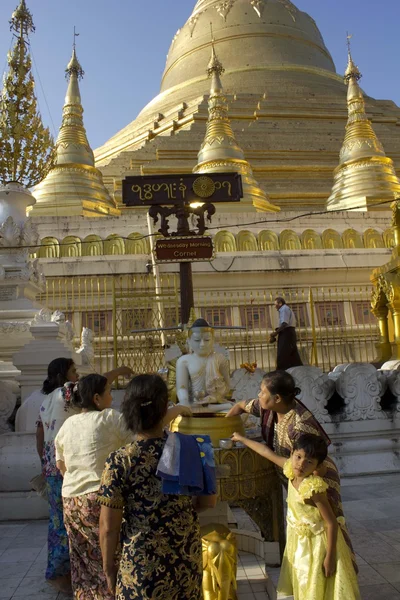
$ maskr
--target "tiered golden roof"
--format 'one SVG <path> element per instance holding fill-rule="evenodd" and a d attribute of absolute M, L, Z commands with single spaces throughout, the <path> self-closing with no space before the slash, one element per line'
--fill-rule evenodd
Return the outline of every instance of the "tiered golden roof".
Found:
<path fill-rule="evenodd" d="M 360 206 L 365 210 L 369 210 L 375 207 L 387 210 L 388 206 L 384 202 L 400 196 L 400 183 L 397 177 L 392 160 L 387 157 L 381 143 L 376 135 L 366 114 L 364 97 L 358 83 L 361 77 L 361 73 L 353 61 L 349 48 L 348 63 L 344 78 L 348 86 L 347 102 L 348 106 L 348 118 L 345 139 L 340 154 L 340 162 L 334 173 L 334 183 L 332 191 L 327 203 L 327 210 L 346 210 Z"/>
<path fill-rule="evenodd" d="M 244 196 L 241 202 L 242 208 L 244 204 L 249 206 L 249 210 L 255 209 L 259 212 L 274 212 L 279 211 L 279 207 L 275 206 L 269 202 L 268 196 L 255 180 L 251 166 L 245 158 L 243 151 L 237 142 L 230 123 L 227 101 L 220 78 L 224 71 L 224 67 L 217 56 L 212 42 L 212 54 L 207 70 L 208 75 L 211 79 L 211 89 L 208 103 L 209 111 L 206 134 L 198 155 L 198 164 L 193 168 L 194 173 L 236 172 L 241 174 L 242 178 Z"/>
<path fill-rule="evenodd" d="M 31 215 L 62 216 L 80 215 L 94 217 L 120 214 L 115 203 L 104 185 L 101 172 L 94 165 L 94 155 L 87 138 L 86 132 L 83 122 L 83 109 L 80 96 L 79 81 L 85 75 L 77 58 L 74 44 L 71 60 L 66 69 L 66 76 L 68 80 L 68 85 L 63 112 L 62 122 L 56 144 L 56 157 L 54 166 L 46 177 L 35 189 L 36 204 L 33 208 Z"/>

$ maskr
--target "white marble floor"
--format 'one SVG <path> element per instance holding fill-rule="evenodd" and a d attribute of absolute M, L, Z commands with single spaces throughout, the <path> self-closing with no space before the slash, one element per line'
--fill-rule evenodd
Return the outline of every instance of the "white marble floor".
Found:
<path fill-rule="evenodd" d="M 346 479 L 342 481 L 342 487 L 345 512 L 360 567 L 360 584 L 362 600 L 400 600 L 400 474 L 384 476 Z M 0 600 L 67 600 L 67 596 L 55 592 L 44 582 L 44 572 L 46 561 L 46 539 L 47 523 L 42 521 L 34 521 L 18 523 L 0 523 Z M 250 554 L 240 552 L 238 568 L 238 600 L 267 600 L 262 560 Z M 271 580 L 276 582 L 279 575 L 279 569 L 268 570 Z"/>

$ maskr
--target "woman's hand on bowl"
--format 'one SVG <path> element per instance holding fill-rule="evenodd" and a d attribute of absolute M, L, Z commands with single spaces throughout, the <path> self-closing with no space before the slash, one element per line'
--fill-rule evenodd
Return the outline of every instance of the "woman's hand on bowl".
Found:
<path fill-rule="evenodd" d="M 237 442 L 242 442 L 244 438 L 244 436 L 243 436 L 237 432 L 234 432 L 231 437 L 232 441 Z"/>

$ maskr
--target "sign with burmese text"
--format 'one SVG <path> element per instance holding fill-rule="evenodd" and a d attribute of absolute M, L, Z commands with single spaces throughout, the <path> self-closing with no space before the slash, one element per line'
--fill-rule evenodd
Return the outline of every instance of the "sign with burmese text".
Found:
<path fill-rule="evenodd" d="M 175 237 L 159 239 L 156 241 L 154 250 L 155 254 L 156 263 L 167 262 L 186 262 L 207 261 L 212 259 L 214 256 L 212 238 L 204 236 L 192 237 L 188 236 L 186 237 Z"/>
<path fill-rule="evenodd" d="M 242 182 L 241 175 L 237 173 L 212 173 L 206 174 L 159 175 L 155 176 L 128 176 L 122 181 L 123 203 L 127 206 L 178 205 L 196 203 L 238 202 L 243 196 Z"/>

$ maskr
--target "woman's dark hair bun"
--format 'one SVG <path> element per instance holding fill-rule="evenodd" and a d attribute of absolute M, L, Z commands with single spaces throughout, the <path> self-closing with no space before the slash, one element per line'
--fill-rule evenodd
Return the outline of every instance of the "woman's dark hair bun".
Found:
<path fill-rule="evenodd" d="M 67 374 L 70 368 L 74 365 L 74 360 L 67 358 L 57 358 L 50 362 L 48 366 L 48 372 L 47 377 L 43 383 L 42 389 L 42 393 L 47 395 L 51 393 L 56 389 L 62 387 L 68 380 Z"/>
<path fill-rule="evenodd" d="M 90 374 L 80 379 L 79 382 L 72 387 L 72 404 L 77 408 L 93 410 L 99 410 L 94 401 L 94 398 L 96 394 L 100 396 L 103 395 L 106 389 L 108 382 L 107 378 L 98 374 Z"/>
<path fill-rule="evenodd" d="M 286 404 L 290 404 L 301 392 L 300 388 L 296 387 L 293 377 L 288 372 L 281 370 L 268 373 L 263 377 L 263 381 L 271 394 L 280 396 Z"/>
<path fill-rule="evenodd" d="M 122 412 L 127 426 L 132 432 L 137 433 L 150 430 L 159 424 L 166 414 L 168 403 L 168 389 L 166 383 L 159 375 L 139 375 L 133 378 L 126 389 L 124 400 L 122 404 Z"/>

